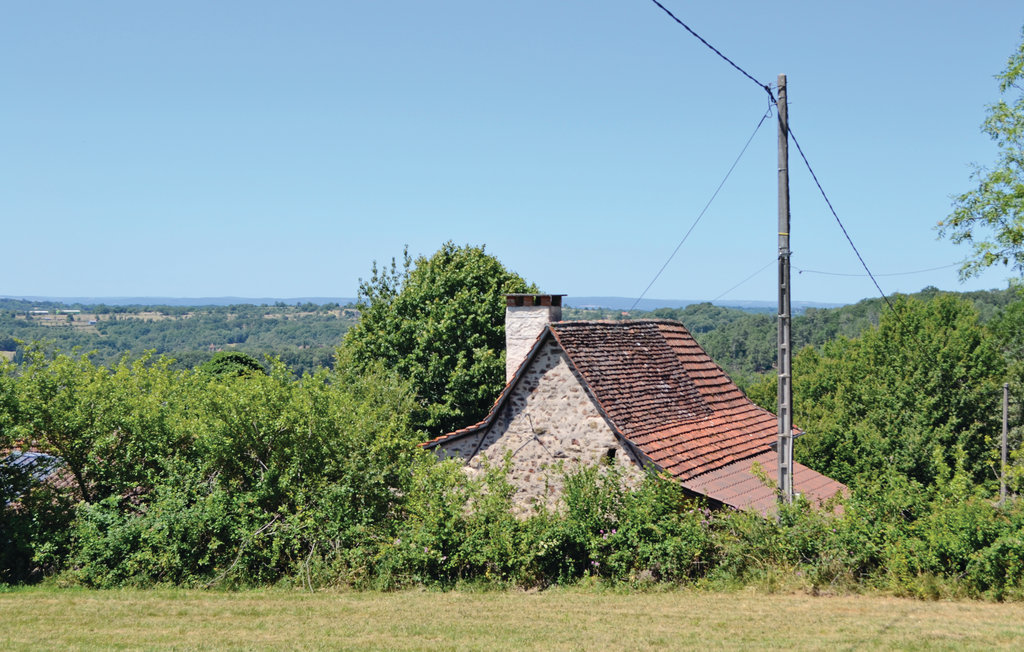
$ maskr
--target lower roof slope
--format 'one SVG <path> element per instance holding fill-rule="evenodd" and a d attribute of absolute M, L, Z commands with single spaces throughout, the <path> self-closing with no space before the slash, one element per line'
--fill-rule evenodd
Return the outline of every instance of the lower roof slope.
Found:
<path fill-rule="evenodd" d="M 779 457 L 774 449 L 755 455 L 681 483 L 684 488 L 694 493 L 701 494 L 718 503 L 754 510 L 765 515 L 774 512 L 778 504 L 777 496 L 774 486 L 766 484 L 759 473 L 754 470 L 754 464 L 758 465 L 764 475 L 774 479 Z M 820 505 L 845 489 L 844 485 L 801 464 L 794 462 L 794 491 L 816 506 Z"/>

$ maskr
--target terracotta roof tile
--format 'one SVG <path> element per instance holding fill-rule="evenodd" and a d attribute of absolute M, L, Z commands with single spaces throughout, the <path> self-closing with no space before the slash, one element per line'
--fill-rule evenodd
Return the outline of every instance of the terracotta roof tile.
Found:
<path fill-rule="evenodd" d="M 778 421 L 773 414 L 753 404 L 699 346 L 682 324 L 670 321 L 651 320 L 620 322 L 559 322 L 550 325 L 551 331 L 587 384 L 595 398 L 619 430 L 656 464 L 681 480 L 691 478 L 763 451 L 776 441 Z"/>
<path fill-rule="evenodd" d="M 777 501 L 774 487 L 767 485 L 753 471 L 754 463 L 759 464 L 770 480 L 774 481 L 778 460 L 776 451 L 771 450 L 749 457 L 681 483 L 688 490 L 708 497 L 720 503 L 730 505 L 739 509 L 753 509 L 765 515 L 775 510 Z M 794 490 L 817 506 L 839 493 L 847 491 L 845 486 L 796 462 L 794 468 Z"/>

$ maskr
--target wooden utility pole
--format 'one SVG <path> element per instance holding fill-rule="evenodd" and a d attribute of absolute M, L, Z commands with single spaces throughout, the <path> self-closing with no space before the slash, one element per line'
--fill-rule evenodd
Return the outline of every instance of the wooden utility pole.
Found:
<path fill-rule="evenodd" d="M 786 75 L 778 75 L 778 113 L 778 269 L 779 273 L 778 318 L 778 404 L 777 408 L 778 422 L 778 485 L 781 503 L 792 503 L 794 497 L 793 478 L 793 461 L 791 361 L 790 242 L 790 223 L 788 157 L 788 120 Z"/>
<path fill-rule="evenodd" d="M 1003 383 L 1002 420 L 1001 453 L 1000 488 L 1000 505 L 1005 504 L 1006 496 L 1006 472 L 1008 452 L 1008 423 L 1009 383 Z"/>

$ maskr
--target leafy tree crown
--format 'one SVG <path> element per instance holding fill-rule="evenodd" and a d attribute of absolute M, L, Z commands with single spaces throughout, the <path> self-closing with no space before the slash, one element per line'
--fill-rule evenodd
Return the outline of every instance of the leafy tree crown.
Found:
<path fill-rule="evenodd" d="M 483 246 L 458 246 L 449 241 L 429 258 L 421 256 L 413 260 L 405 250 L 401 266 L 393 259 L 389 268 L 381 268 L 374 262 L 370 279 L 360 281 L 358 304 L 362 314 L 359 324 L 346 335 L 344 346 L 351 351 L 352 359 L 361 366 L 378 360 L 411 380 L 419 399 L 420 409 L 414 420 L 417 427 L 433 434 L 451 431 L 475 422 L 485 416 L 504 383 L 504 294 L 537 292 L 537 288 L 503 266 L 498 259 L 486 253 Z"/>

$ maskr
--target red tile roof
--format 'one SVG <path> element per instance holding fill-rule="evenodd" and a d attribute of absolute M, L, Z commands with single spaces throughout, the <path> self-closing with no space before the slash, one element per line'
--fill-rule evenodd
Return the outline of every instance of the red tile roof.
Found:
<path fill-rule="evenodd" d="M 699 346 L 681 323 L 659 320 L 616 322 L 558 322 L 550 325 L 552 332 L 589 387 L 594 397 L 618 429 L 659 467 L 681 480 L 688 479 L 765 450 L 777 440 L 777 418 L 771 413 L 753 404 Z"/>
<path fill-rule="evenodd" d="M 738 472 L 763 487 L 743 462 L 775 454 L 769 449 L 777 440 L 777 416 L 751 402 L 697 343 L 683 325 L 673 321 L 647 320 L 639 321 L 566 321 L 549 324 L 483 421 L 425 443 L 427 447 L 488 427 L 542 342 L 550 335 L 555 338 L 584 382 L 586 388 L 619 433 L 658 467 L 678 479 L 686 488 L 719 486 L 714 483 L 739 481 Z M 743 508 L 760 504 L 762 493 L 746 489 L 738 494 L 724 493 L 724 503 Z M 797 464 L 797 476 L 804 471 L 831 483 L 824 493 L 833 494 L 844 486 Z M 765 468 L 774 469 L 778 461 L 773 461 Z M 706 491 L 698 492 L 718 500 Z"/>
<path fill-rule="evenodd" d="M 776 451 L 770 450 L 755 456 L 739 461 L 681 483 L 687 490 L 706 496 L 715 501 L 742 509 L 752 509 L 764 514 L 772 513 L 778 504 L 774 487 L 778 459 Z M 838 493 L 844 492 L 845 486 L 798 463 L 794 463 L 794 490 L 817 507 Z M 752 470 L 756 462 L 773 485 L 768 485 Z"/>

